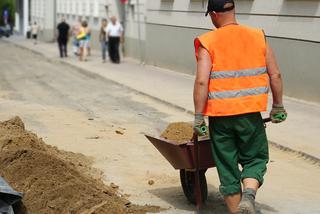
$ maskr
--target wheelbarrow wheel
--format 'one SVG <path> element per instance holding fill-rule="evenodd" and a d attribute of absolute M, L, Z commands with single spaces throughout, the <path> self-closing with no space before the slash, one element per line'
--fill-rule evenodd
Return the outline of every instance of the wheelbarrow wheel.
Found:
<path fill-rule="evenodd" d="M 182 187 L 184 194 L 190 203 L 195 204 L 196 204 L 195 192 L 194 188 L 195 178 L 195 172 L 184 170 L 186 169 L 181 169 L 180 172 L 180 179 Z M 202 201 L 205 202 L 207 200 L 208 196 L 207 182 L 206 179 L 205 174 L 206 170 L 201 170 L 199 171 L 200 187 L 202 197 Z"/>

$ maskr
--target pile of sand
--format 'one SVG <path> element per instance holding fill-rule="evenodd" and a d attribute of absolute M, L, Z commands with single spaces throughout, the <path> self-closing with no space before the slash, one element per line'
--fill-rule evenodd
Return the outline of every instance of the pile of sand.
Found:
<path fill-rule="evenodd" d="M 187 142 L 190 142 L 193 137 L 193 127 L 191 123 L 181 122 L 175 122 L 177 123 L 172 123 L 168 125 L 168 126 L 163 132 L 161 135 L 162 138 L 167 139 L 178 144 L 183 144 Z"/>
<path fill-rule="evenodd" d="M 48 214 L 77 213 L 81 214 L 134 213 L 159 212 L 159 207 L 149 206 L 140 206 L 132 205 L 126 198 L 121 196 L 114 188 L 104 185 L 100 178 L 94 178 L 91 173 L 90 161 L 85 156 L 68 152 L 64 152 L 57 149 L 46 144 L 34 134 L 25 130 L 24 125 L 20 118 L 16 117 L 8 121 L 0 123 L 0 175 L 4 177 L 12 187 L 16 190 L 24 193 L 23 201 L 15 208 L 17 213 Z"/>

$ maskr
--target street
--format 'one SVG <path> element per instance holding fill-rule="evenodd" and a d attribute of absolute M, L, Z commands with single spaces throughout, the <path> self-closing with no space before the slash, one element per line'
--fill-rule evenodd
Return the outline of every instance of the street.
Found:
<path fill-rule="evenodd" d="M 143 135 L 142 132 L 157 135 L 165 128 L 168 123 L 176 121 L 193 121 L 191 115 L 115 83 L 98 75 L 73 68 L 58 61 L 53 63 L 48 61 L 43 57 L 0 40 L 0 121 L 5 120 L 17 115 L 21 117 L 25 123 L 27 129 L 38 134 L 48 144 L 56 146 L 60 149 L 84 154 L 93 158 L 95 167 L 104 172 L 104 179 L 107 184 L 112 182 L 120 186 L 121 191 L 130 195 L 129 199 L 134 203 L 156 205 L 169 209 L 163 213 L 194 213 L 195 207 L 188 203 L 184 196 L 180 186 L 179 175 Z M 317 183 L 320 176 L 320 167 L 319 163 L 304 158 L 293 152 L 281 150 L 271 145 L 270 150 L 270 161 L 265 183 L 257 195 L 257 206 L 260 213 L 302 213 L 315 214 L 320 212 L 319 200 L 320 187 Z M 207 175 L 209 197 L 204 209 L 205 213 L 226 213 L 226 207 L 218 191 L 219 184 L 216 169 L 210 169 Z M 153 186 L 148 184 L 148 180 L 154 180 Z"/>

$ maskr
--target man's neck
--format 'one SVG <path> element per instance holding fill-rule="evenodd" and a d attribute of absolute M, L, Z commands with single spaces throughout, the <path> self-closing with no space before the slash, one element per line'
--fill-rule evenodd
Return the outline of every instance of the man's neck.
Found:
<path fill-rule="evenodd" d="M 225 22 L 225 23 L 220 25 L 219 28 L 220 28 L 231 25 L 237 25 L 239 24 L 235 21 L 231 21 L 233 22 Z"/>
<path fill-rule="evenodd" d="M 224 22 L 221 22 L 218 28 L 219 28 L 230 25 L 237 25 L 237 20 L 233 17 L 227 17 L 222 21 Z"/>

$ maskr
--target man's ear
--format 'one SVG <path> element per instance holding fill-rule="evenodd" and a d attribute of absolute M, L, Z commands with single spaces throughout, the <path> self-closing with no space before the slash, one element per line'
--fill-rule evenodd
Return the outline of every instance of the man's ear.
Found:
<path fill-rule="evenodd" d="M 218 14 L 217 13 L 213 11 L 214 12 L 211 12 L 209 13 L 211 17 L 212 18 L 216 19 L 218 16 Z"/>

